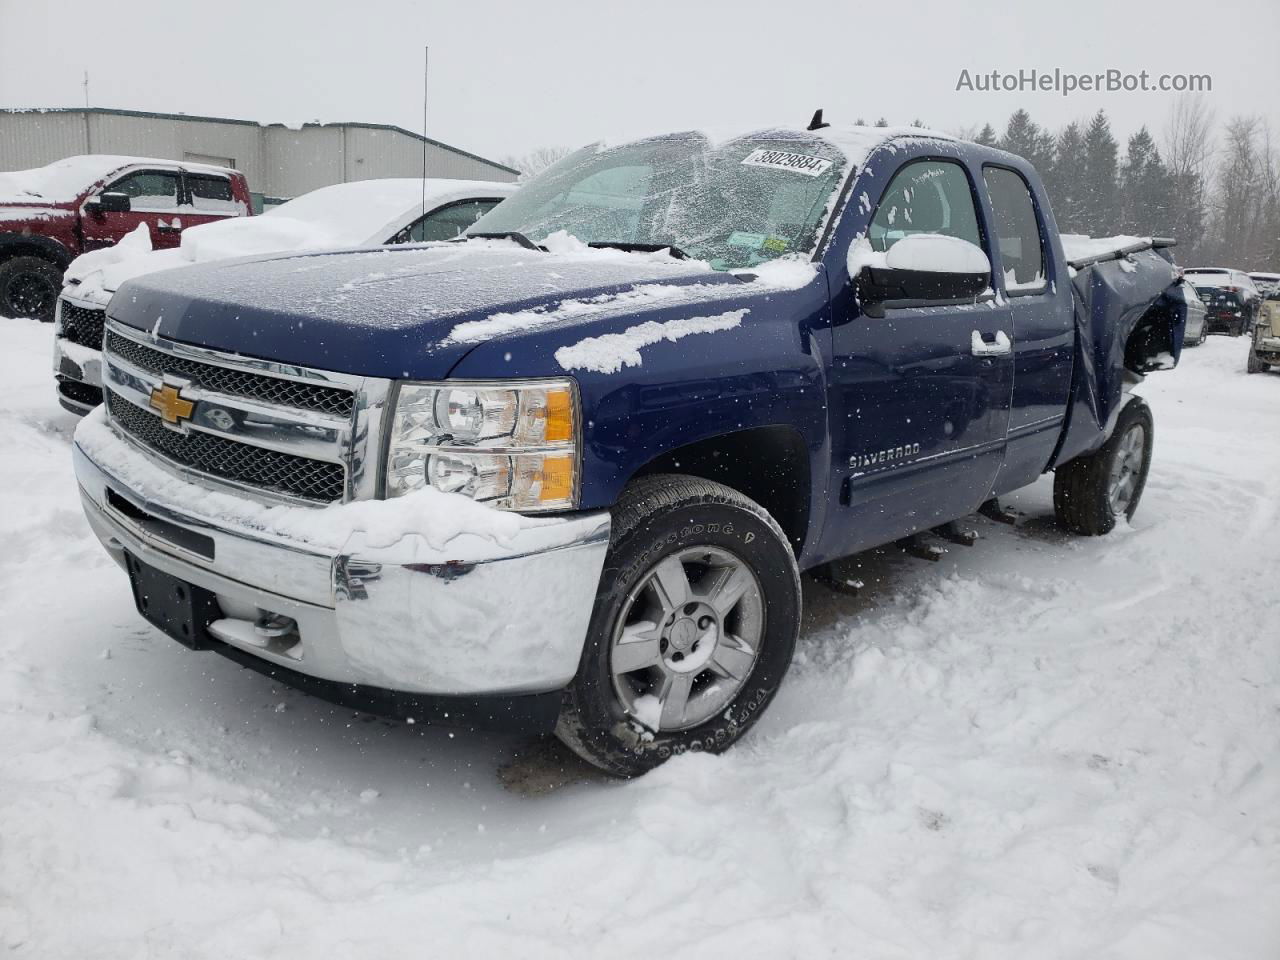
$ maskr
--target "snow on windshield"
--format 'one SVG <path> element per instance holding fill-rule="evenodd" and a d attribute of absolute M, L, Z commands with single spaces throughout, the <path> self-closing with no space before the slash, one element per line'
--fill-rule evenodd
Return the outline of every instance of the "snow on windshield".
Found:
<path fill-rule="evenodd" d="M 467 231 L 472 234 L 518 233 L 538 243 L 561 231 L 587 244 L 645 250 L 673 248 L 718 270 L 748 268 L 787 254 L 809 254 L 816 248 L 822 225 L 850 162 L 843 151 L 823 135 L 778 130 L 742 137 L 715 146 L 705 135 L 694 133 L 656 138 L 606 149 L 591 145 L 559 161 Z"/>

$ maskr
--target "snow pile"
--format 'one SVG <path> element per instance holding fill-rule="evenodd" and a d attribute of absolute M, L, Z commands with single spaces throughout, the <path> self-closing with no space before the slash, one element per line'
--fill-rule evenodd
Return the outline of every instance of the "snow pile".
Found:
<path fill-rule="evenodd" d="M 755 280 L 767 286 L 781 290 L 796 290 L 808 285 L 817 275 L 817 267 L 808 257 L 798 254 L 789 254 L 762 263 L 756 266 L 732 272 L 747 276 L 754 276 Z"/>
<path fill-rule="evenodd" d="M 113 266 L 129 261 L 136 260 L 154 252 L 148 223 L 141 223 L 114 245 L 83 253 L 74 259 L 64 272 L 64 284 L 81 287 L 86 291 L 91 288 L 96 288 L 96 284 L 87 283 L 91 276 Z"/>
<path fill-rule="evenodd" d="M 619 372 L 624 367 L 641 365 L 640 349 L 665 341 L 674 342 L 691 335 L 717 332 L 738 327 L 747 313 L 748 309 L 739 309 L 714 316 L 698 317 L 685 317 L 663 322 L 648 321 L 618 333 L 586 338 L 572 345 L 560 348 L 555 353 L 555 358 L 562 368 L 568 371 L 579 369 L 607 374 Z"/>
<path fill-rule="evenodd" d="M 73 417 L 57 408 L 49 378 L 50 326 L 9 320 L 0 365 L 0 476 L 7 492 L 0 527 L 0 811 L 0 951 L 18 958 L 399 957 L 426 943 L 446 957 L 834 957 L 1038 960 L 1276 957 L 1280 943 L 1280 670 L 1275 643 L 1280 375 L 1245 375 L 1243 341 L 1216 337 L 1140 387 L 1158 421 L 1155 465 L 1135 523 L 1106 538 L 1070 539 L 1053 527 L 1049 480 L 1007 500 L 1025 514 L 1016 529 L 974 519 L 981 541 L 928 564 L 889 550 L 848 561 L 840 571 L 868 584 L 856 599 L 805 581 L 805 620 L 792 669 L 760 724 L 725 756 L 688 755 L 635 782 L 604 782 L 549 742 L 379 722 L 296 692 L 210 653 L 192 653 L 145 623 L 135 610 L 126 579 L 86 527 L 69 463 Z"/>

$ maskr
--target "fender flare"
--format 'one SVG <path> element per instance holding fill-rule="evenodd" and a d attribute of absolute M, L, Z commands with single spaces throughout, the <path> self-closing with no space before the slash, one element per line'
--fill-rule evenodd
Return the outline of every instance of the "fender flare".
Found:
<path fill-rule="evenodd" d="M 61 270 L 65 270 L 75 256 L 62 244 L 49 237 L 33 234 L 25 234 L 13 232 L 0 232 L 0 260 L 7 259 L 23 248 L 35 255 L 52 262 Z"/>

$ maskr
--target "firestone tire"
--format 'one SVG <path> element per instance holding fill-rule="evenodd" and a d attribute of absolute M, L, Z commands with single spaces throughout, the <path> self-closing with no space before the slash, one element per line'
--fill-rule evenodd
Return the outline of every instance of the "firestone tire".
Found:
<path fill-rule="evenodd" d="M 1059 466 L 1055 472 L 1053 499 L 1057 521 L 1072 533 L 1087 536 L 1104 535 L 1112 531 L 1120 518 L 1132 519 L 1144 490 L 1150 466 L 1155 424 L 1150 409 L 1142 399 L 1134 397 L 1122 409 L 1112 434 L 1098 450 Z M 1117 497 L 1117 483 L 1128 492 L 1123 496 Z M 1133 462 L 1140 452 L 1140 460 Z"/>
<path fill-rule="evenodd" d="M 680 475 L 652 475 L 629 485 L 613 512 L 611 541 L 578 673 L 565 692 L 557 729 L 558 738 L 586 761 L 616 777 L 637 777 L 681 752 L 722 752 L 743 736 L 770 703 L 790 665 L 800 624 L 801 596 L 797 564 L 784 533 L 765 509 L 726 485 Z M 684 653 L 693 630 L 680 634 L 680 618 L 690 616 L 694 603 L 675 602 L 675 620 L 668 621 L 663 604 L 636 623 L 632 618 L 643 598 L 660 602 L 667 592 L 658 571 L 679 563 L 687 577 L 672 595 L 694 600 L 715 594 L 723 572 L 747 569 L 752 585 L 737 603 L 753 605 L 750 633 L 756 638 L 754 646 L 738 637 L 749 635 L 736 606 Z M 670 658 L 697 657 L 697 643 L 709 643 L 710 660 L 687 680 L 684 705 L 700 704 L 714 712 L 688 726 L 668 725 L 665 692 L 680 668 Z M 627 631 L 637 627 L 651 640 L 657 661 L 629 673 L 614 655 Z M 737 676 L 724 676 L 718 657 L 727 641 L 741 662 L 744 648 L 754 652 L 750 666 L 733 668 Z M 645 697 L 652 695 L 653 713 L 639 709 Z M 726 565 L 698 568 L 704 550 L 706 560 Z"/>
<path fill-rule="evenodd" d="M 56 302 L 62 283 L 62 271 L 54 264 L 38 257 L 20 256 L 0 262 L 0 316 L 13 318 L 20 317 L 31 317 L 47 322 L 53 321 Z"/>

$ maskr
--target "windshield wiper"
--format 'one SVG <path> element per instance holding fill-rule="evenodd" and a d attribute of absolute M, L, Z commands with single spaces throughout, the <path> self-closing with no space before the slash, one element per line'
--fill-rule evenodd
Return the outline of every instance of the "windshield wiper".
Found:
<path fill-rule="evenodd" d="M 517 231 L 497 231 L 493 232 L 480 232 L 463 234 L 463 239 L 507 239 L 515 241 L 519 245 L 527 249 L 543 252 L 547 252 L 545 247 L 539 246 L 522 233 Z"/>
<path fill-rule="evenodd" d="M 673 244 L 618 241 L 592 241 L 587 244 L 592 248 L 610 248 L 617 249 L 627 252 L 657 252 L 665 250 L 670 252 L 671 256 L 676 259 L 683 260 L 689 259 L 689 254 Z"/>

